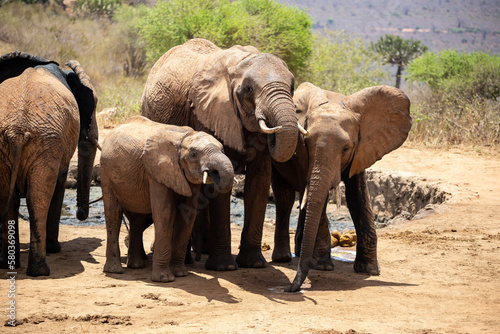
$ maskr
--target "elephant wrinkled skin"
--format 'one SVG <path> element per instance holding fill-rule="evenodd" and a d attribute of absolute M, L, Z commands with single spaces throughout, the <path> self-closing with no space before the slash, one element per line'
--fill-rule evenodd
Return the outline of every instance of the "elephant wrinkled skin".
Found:
<path fill-rule="evenodd" d="M 345 182 L 346 200 L 357 234 L 357 251 L 354 267 L 355 271 L 378 275 L 380 271 L 377 259 L 377 239 L 367 187 L 365 170 L 386 154 L 396 149 L 404 143 L 411 127 L 410 102 L 407 96 L 400 90 L 389 86 L 378 86 L 366 88 L 352 95 L 348 96 L 324 90 L 309 83 L 302 83 L 293 96 L 300 122 L 310 134 L 304 138 L 300 137 L 295 155 L 286 163 L 273 163 L 272 187 L 275 195 L 277 216 L 276 220 L 275 245 L 272 257 L 273 261 L 284 262 L 291 260 L 288 229 L 290 215 L 296 191 L 301 195 L 301 208 L 297 230 L 295 252 L 300 258 L 296 276 L 289 290 L 298 292 L 310 269 L 333 270 L 333 265 L 330 255 L 330 239 L 326 211 L 329 189 L 337 187 L 340 181 Z"/>
<path fill-rule="evenodd" d="M 61 247 L 58 241 L 60 215 L 70 160 L 78 144 L 78 171 L 77 218 L 83 220 L 87 218 L 91 175 L 97 144 L 98 131 L 95 116 L 95 110 L 97 101 L 91 81 L 77 61 L 71 60 L 66 64 L 72 70 L 64 71 L 60 69 L 57 63 L 38 57 L 16 51 L 2 56 L 0 60 L 0 211 L 2 227 L 2 236 L 0 260 L 0 267 L 12 269 L 20 266 L 19 255 L 18 212 L 21 198 L 26 197 L 30 220 L 31 235 L 27 271 L 30 276 L 50 275 L 50 271 L 45 259 L 47 252 L 59 252 Z M 8 235 L 8 226 L 13 226 L 15 234 Z M 8 259 L 12 252 L 15 247 L 15 265 L 12 259 Z"/>
<path fill-rule="evenodd" d="M 105 272 L 122 273 L 118 238 L 123 213 L 130 220 L 130 236 L 127 266 L 133 268 L 141 268 L 145 266 L 146 255 L 143 244 L 143 231 L 154 221 L 155 236 L 152 277 L 152 281 L 163 282 L 173 281 L 176 276 L 187 276 L 187 271 L 184 265 L 186 250 L 196 215 L 201 184 L 212 184 L 216 191 L 227 194 L 232 189 L 234 174 L 232 165 L 229 159 L 222 151 L 222 144 L 210 135 L 189 128 L 158 123 L 137 115 L 115 129 L 104 140 L 100 162 L 101 182 L 105 211 L 107 240 Z"/>
<path fill-rule="evenodd" d="M 299 128 L 292 96 L 294 87 L 294 77 L 282 60 L 274 55 L 262 53 L 252 46 L 234 46 L 224 51 L 205 39 L 194 39 L 171 49 L 156 62 L 148 77 L 142 99 L 142 115 L 161 123 L 190 126 L 197 130 L 212 134 L 223 143 L 226 154 L 231 158 L 236 174 L 246 173 L 244 200 L 244 227 L 242 232 L 240 250 L 235 262 L 231 254 L 230 219 L 230 194 L 220 194 L 216 196 L 207 196 L 206 212 L 198 218 L 209 217 L 209 256 L 205 264 L 207 269 L 218 270 L 234 270 L 238 267 L 266 267 L 266 262 L 261 252 L 262 231 L 271 177 L 271 161 L 287 161 L 295 152 Z"/>

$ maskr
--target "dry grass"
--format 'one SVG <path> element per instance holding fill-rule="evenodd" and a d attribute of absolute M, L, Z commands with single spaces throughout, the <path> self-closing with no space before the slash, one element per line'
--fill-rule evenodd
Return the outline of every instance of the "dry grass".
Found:
<path fill-rule="evenodd" d="M 456 146 L 467 147 L 473 147 L 482 146 L 496 148 L 500 147 L 500 103 L 496 101 L 486 100 L 477 97 L 470 99 L 461 99 L 460 97 L 431 94 L 428 90 L 415 90 L 412 99 L 411 113 L 413 120 L 413 125 L 408 140 L 413 143 L 436 148 L 443 148 Z"/>

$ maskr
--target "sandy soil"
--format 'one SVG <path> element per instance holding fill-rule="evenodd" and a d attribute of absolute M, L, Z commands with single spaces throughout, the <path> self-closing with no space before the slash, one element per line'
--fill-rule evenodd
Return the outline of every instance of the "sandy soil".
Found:
<path fill-rule="evenodd" d="M 126 269 L 124 274 L 106 275 L 102 271 L 105 260 L 105 226 L 85 227 L 61 226 L 62 253 L 47 256 L 52 276 L 35 278 L 25 276 L 29 230 L 28 222 L 21 222 L 22 263 L 15 280 L 17 328 L 2 328 L 5 333 L 94 333 L 110 332 L 131 333 L 269 333 L 500 333 L 500 224 L 500 156 L 496 153 L 423 150 L 404 146 L 376 163 L 376 167 L 413 172 L 432 180 L 440 179 L 457 185 L 465 192 L 443 206 L 444 210 L 424 218 L 379 229 L 379 261 L 382 271 L 380 276 L 373 277 L 354 273 L 350 262 L 335 261 L 334 272 L 311 271 L 302 291 L 295 294 L 284 293 L 279 290 L 293 279 L 297 263 L 296 259 L 290 264 L 270 264 L 264 269 L 239 269 L 233 272 L 206 271 L 202 261 L 189 266 L 190 274 L 171 283 L 159 284 L 150 281 L 150 267 L 138 270 Z M 1 270 L 0 299 L 2 321 L 8 321 L 8 282 L 6 270 Z M 265 226 L 264 241 L 273 247 L 273 225 L 268 222 Z M 237 254 L 241 228 L 233 225 L 233 254 Z M 145 237 L 148 246 L 152 238 L 151 228 Z M 272 249 L 263 253 L 270 262 Z M 122 242 L 122 257 L 127 251 Z"/>

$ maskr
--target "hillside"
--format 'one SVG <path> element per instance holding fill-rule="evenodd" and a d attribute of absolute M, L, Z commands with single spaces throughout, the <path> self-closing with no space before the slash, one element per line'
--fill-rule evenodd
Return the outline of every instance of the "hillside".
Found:
<path fill-rule="evenodd" d="M 438 51 L 444 49 L 455 49 L 466 52 L 483 51 L 492 54 L 500 54 L 500 0 L 492 0 L 471 1 L 463 0 L 427 0 L 423 1 L 401 0 L 353 0 L 349 1 L 335 0 L 277 0 L 282 3 L 296 5 L 300 8 L 307 8 L 314 21 L 314 29 L 319 32 L 323 29 L 334 30 L 343 30 L 357 35 L 368 41 L 376 41 L 386 34 L 398 35 L 407 39 L 411 38 L 422 41 L 432 51 Z"/>

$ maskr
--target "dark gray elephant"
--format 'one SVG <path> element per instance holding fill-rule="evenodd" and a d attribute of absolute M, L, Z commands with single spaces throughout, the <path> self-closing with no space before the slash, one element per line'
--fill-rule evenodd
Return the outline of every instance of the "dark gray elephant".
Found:
<path fill-rule="evenodd" d="M 45 259 L 47 252 L 59 252 L 61 247 L 58 241 L 60 215 L 64 195 L 66 178 L 71 158 L 78 144 L 78 173 L 77 218 L 83 220 L 87 218 L 90 186 L 93 163 L 97 146 L 98 131 L 95 116 L 95 110 L 97 101 L 91 81 L 78 62 L 73 60 L 67 63 L 71 70 L 65 71 L 61 70 L 56 62 L 16 51 L 2 56 L 0 60 L 0 209 L 2 228 L 2 240 L 0 258 L 0 267 L 12 269 L 20 267 L 19 254 L 18 213 L 21 198 L 26 197 L 30 220 L 31 233 L 27 272 L 31 276 L 49 275 L 50 271 Z"/>
<path fill-rule="evenodd" d="M 367 88 L 347 97 L 341 94 L 324 90 L 309 83 L 302 83 L 293 96 L 300 122 L 309 133 L 307 137 L 299 138 L 296 154 L 286 163 L 273 163 L 272 184 L 276 200 L 276 221 L 275 246 L 272 257 L 273 261 L 284 262 L 291 260 L 288 229 L 291 209 L 295 198 L 295 191 L 299 192 L 302 198 L 296 238 L 296 253 L 300 258 L 296 276 L 289 291 L 298 291 L 310 269 L 333 270 L 333 264 L 330 257 L 330 238 L 326 213 L 326 206 L 330 188 L 336 188 L 341 181 L 345 182 L 346 201 L 357 232 L 357 251 L 354 266 L 355 271 L 378 275 L 380 271 L 377 259 L 377 239 L 371 206 L 367 189 L 365 170 L 386 154 L 398 148 L 406 139 L 411 127 L 410 102 L 407 96 L 400 90 L 389 86 L 379 86 Z"/>
<path fill-rule="evenodd" d="M 141 116 L 131 118 L 124 124 L 113 130 L 105 139 L 102 147 L 101 164 L 101 182 L 106 218 L 107 240 L 105 272 L 123 273 L 120 261 L 119 234 L 123 213 L 127 216 L 130 222 L 130 236 L 127 266 L 133 268 L 141 268 L 145 266 L 146 255 L 143 244 L 143 231 L 154 221 L 155 236 L 152 277 L 152 281 L 163 282 L 173 281 L 176 276 L 187 276 L 187 271 L 184 265 L 187 246 L 196 215 L 200 185 L 210 183 L 221 193 L 228 193 L 232 188 L 234 176 L 233 168 L 229 159 L 222 151 L 222 144 L 207 133 L 195 131 L 190 128 L 158 123 Z"/>
<path fill-rule="evenodd" d="M 246 173 L 244 196 L 244 227 L 242 232 L 240 250 L 235 262 L 231 255 L 230 220 L 230 194 L 213 195 L 209 190 L 201 191 L 206 199 L 210 224 L 209 247 L 209 256 L 206 262 L 206 268 L 216 270 L 234 270 L 238 265 L 242 267 L 265 267 L 266 262 L 261 252 L 262 230 L 271 176 L 271 160 L 286 161 L 294 154 L 299 130 L 292 95 L 294 87 L 294 77 L 282 60 L 270 54 L 259 53 L 253 46 L 235 46 L 225 50 L 219 48 L 209 41 L 202 39 L 193 39 L 182 45 L 174 47 L 159 59 L 150 72 L 142 98 L 142 115 L 161 123 L 190 126 L 197 130 L 204 131 L 213 135 L 223 143 L 225 152 L 232 160 L 236 173 Z"/>

